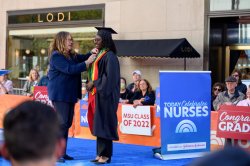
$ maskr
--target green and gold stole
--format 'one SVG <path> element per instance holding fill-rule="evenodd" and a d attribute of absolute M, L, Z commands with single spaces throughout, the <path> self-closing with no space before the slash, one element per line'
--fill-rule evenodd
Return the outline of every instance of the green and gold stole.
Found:
<path fill-rule="evenodd" d="M 88 77 L 90 81 L 94 81 L 98 79 L 98 63 L 102 58 L 108 51 L 107 49 L 101 49 L 95 60 L 90 66 L 90 68 L 88 72 Z M 92 95 L 95 95 L 96 91 L 96 88 L 94 87 L 91 92 Z"/>

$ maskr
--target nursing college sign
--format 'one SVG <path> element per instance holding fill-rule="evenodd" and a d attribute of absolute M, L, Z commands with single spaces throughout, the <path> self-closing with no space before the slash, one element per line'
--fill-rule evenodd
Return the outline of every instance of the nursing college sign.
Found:
<path fill-rule="evenodd" d="M 161 115 L 161 152 L 163 159 L 167 160 L 169 159 L 188 158 L 197 157 L 201 156 L 204 152 L 210 151 L 210 121 L 211 99 L 211 83 L 210 72 L 206 71 L 160 71 L 160 91 L 161 97 L 160 101 Z"/>

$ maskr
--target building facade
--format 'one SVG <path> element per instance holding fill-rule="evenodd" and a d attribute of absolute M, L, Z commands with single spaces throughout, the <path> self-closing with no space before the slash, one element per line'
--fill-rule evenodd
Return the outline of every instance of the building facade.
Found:
<path fill-rule="evenodd" d="M 63 30 L 71 32 L 74 38 L 75 44 L 75 50 L 81 53 L 85 53 L 94 46 L 93 39 L 96 31 L 94 26 L 104 26 L 111 27 L 119 33 L 112 38 L 120 40 L 174 39 L 186 38 L 193 47 L 200 54 L 200 58 L 194 58 L 186 59 L 186 70 L 211 70 L 213 82 L 219 81 L 223 82 L 224 78 L 229 75 L 234 68 L 239 68 L 248 71 L 249 63 L 250 6 L 247 0 L 153 0 L 73 0 L 75 1 L 67 0 L 53 1 L 45 0 L 41 1 L 31 0 L 14 0 L 10 1 L 6 0 L 0 0 L 1 5 L 0 16 L 2 23 L 0 30 L 0 68 L 6 68 L 12 70 L 11 78 L 16 82 L 24 77 L 26 77 L 30 69 L 39 65 L 44 72 L 48 62 L 49 46 L 55 34 L 59 31 Z M 136 69 L 141 70 L 143 78 L 148 79 L 154 88 L 159 86 L 159 70 L 184 70 L 184 60 L 179 58 L 154 58 L 120 57 L 121 75 L 126 78 L 128 83 L 132 81 L 132 71 Z"/>

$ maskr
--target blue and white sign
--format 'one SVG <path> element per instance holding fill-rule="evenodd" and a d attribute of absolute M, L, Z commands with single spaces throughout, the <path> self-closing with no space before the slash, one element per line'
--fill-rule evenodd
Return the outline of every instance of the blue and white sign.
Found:
<path fill-rule="evenodd" d="M 160 117 L 160 88 L 158 87 L 156 87 L 155 93 L 156 91 L 155 95 L 156 93 L 156 98 L 155 102 L 157 107 L 156 112 L 156 117 Z"/>
<path fill-rule="evenodd" d="M 85 100 L 80 100 L 80 126 L 85 127 L 89 127 L 87 118 L 88 106 L 88 102 L 84 101 Z"/>
<path fill-rule="evenodd" d="M 161 112 L 160 110 L 161 124 L 161 152 L 163 159 L 168 160 L 168 159 L 189 158 L 198 157 L 206 152 L 210 151 L 210 121 L 211 99 L 211 76 L 209 71 L 160 71 L 160 104 Z"/>

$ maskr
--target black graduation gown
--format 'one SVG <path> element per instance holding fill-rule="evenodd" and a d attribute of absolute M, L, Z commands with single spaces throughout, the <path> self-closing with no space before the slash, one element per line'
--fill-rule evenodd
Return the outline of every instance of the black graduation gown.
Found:
<path fill-rule="evenodd" d="M 98 79 L 94 81 L 94 85 L 96 88 L 95 100 L 96 104 L 94 116 L 93 131 L 93 135 L 103 138 L 111 140 L 117 140 L 119 139 L 117 131 L 117 126 L 118 122 L 116 113 L 118 108 L 120 93 L 120 68 L 118 59 L 116 55 L 112 51 L 108 51 L 102 58 L 98 63 Z"/>

